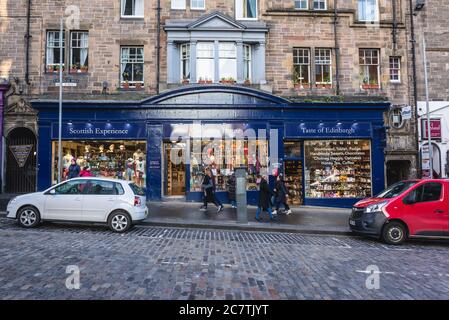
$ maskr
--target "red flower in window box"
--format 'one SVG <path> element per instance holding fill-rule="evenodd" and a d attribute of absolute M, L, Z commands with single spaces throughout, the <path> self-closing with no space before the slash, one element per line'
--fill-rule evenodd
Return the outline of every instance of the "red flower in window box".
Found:
<path fill-rule="evenodd" d="M 182 84 L 185 85 L 190 83 L 189 79 L 185 78 L 182 79 Z"/>

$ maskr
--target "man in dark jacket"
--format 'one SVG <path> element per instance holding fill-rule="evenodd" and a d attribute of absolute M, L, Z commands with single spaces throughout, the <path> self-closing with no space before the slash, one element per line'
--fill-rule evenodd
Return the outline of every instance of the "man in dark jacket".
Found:
<path fill-rule="evenodd" d="M 275 211 L 272 213 L 276 215 L 278 211 L 281 205 L 281 204 L 285 206 L 285 211 L 284 213 L 288 215 L 292 213 L 291 212 L 289 205 L 287 203 L 288 191 L 285 185 L 282 174 L 277 177 L 275 188 L 274 190 L 276 195 L 275 198 Z"/>
<path fill-rule="evenodd" d="M 70 179 L 75 178 L 80 176 L 80 172 L 81 170 L 79 165 L 77 164 L 75 159 L 73 157 L 71 160 L 71 164 L 68 169 L 68 179 Z"/>
<path fill-rule="evenodd" d="M 259 216 L 262 211 L 267 211 L 270 217 L 271 222 L 272 221 L 274 220 L 271 208 L 271 198 L 274 194 L 270 189 L 268 183 L 261 175 L 257 175 L 257 183 L 258 183 L 260 187 L 259 192 L 259 198 L 258 207 L 256 213 L 256 218 L 255 218 L 258 222 L 262 221 Z"/>
<path fill-rule="evenodd" d="M 202 187 L 204 194 L 204 199 L 203 206 L 201 206 L 200 210 L 205 211 L 207 210 L 207 206 L 208 202 L 211 202 L 215 204 L 218 208 L 217 213 L 221 212 L 223 209 L 223 205 L 216 199 L 214 191 L 214 185 L 212 173 L 210 169 L 211 168 L 206 168 L 205 173 L 205 175 L 202 183 Z"/>

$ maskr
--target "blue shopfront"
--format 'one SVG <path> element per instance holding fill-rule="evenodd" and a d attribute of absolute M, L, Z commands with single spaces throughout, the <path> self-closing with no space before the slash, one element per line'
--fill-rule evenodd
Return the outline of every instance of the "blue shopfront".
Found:
<path fill-rule="evenodd" d="M 71 158 L 75 158 L 80 166 L 88 168 L 94 176 L 127 179 L 146 188 L 149 199 L 153 201 L 176 198 L 187 201 L 200 201 L 202 197 L 201 188 L 204 167 L 209 166 L 215 174 L 217 194 L 220 199 L 227 203 L 227 184 L 236 166 L 245 166 L 248 172 L 247 187 L 249 203 L 257 203 L 256 175 L 260 174 L 267 177 L 273 186 L 276 174 L 282 173 L 289 190 L 292 205 L 310 205 L 348 207 L 361 198 L 378 193 L 384 188 L 384 156 L 385 128 L 383 124 L 383 113 L 388 107 L 388 103 L 295 103 L 267 93 L 245 87 L 233 86 L 204 85 L 182 87 L 139 102 L 95 101 L 64 101 L 62 133 L 63 167 L 67 166 Z M 39 111 L 38 168 L 38 188 L 42 190 L 57 182 L 58 101 L 34 101 L 33 106 Z"/>

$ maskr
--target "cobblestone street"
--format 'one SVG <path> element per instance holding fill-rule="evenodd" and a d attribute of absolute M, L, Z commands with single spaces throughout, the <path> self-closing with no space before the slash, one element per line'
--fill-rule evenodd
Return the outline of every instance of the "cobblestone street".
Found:
<path fill-rule="evenodd" d="M 400 247 L 387 246 L 375 240 L 354 237 L 302 235 L 298 234 L 225 231 L 147 227 L 136 227 L 126 235 L 113 234 L 102 227 L 66 226 L 54 224 L 46 224 L 37 229 L 23 230 L 13 222 L 0 217 L 0 295 L 2 299 L 449 299 L 449 242 L 410 242 Z M 66 289 L 67 269 L 71 264 L 80 268 L 80 290 Z M 380 289 L 366 289 L 367 268 L 370 264 L 379 267 Z"/>

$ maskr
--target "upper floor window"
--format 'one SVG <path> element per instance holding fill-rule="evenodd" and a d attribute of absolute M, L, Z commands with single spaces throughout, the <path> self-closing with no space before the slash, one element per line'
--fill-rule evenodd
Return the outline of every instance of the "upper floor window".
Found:
<path fill-rule="evenodd" d="M 310 84 L 310 53 L 309 49 L 303 48 L 294 48 L 293 51 L 293 80 L 294 84 Z"/>
<path fill-rule="evenodd" d="M 181 70 L 181 80 L 189 80 L 190 78 L 190 44 L 186 43 L 188 44 L 183 44 L 180 46 Z"/>
<path fill-rule="evenodd" d="M 121 0 L 121 16 L 124 17 L 134 17 L 143 18 L 144 16 L 144 0 Z"/>
<path fill-rule="evenodd" d="M 243 73 L 245 82 L 246 81 L 250 81 L 252 77 L 251 76 L 251 63 L 252 57 L 251 46 L 246 44 L 243 46 L 244 52 L 243 59 L 244 67 L 244 71 Z"/>
<path fill-rule="evenodd" d="M 190 4 L 190 8 L 193 10 L 204 10 L 205 8 L 205 0 L 191 0 Z"/>
<path fill-rule="evenodd" d="M 144 56 L 143 51 L 143 47 L 121 47 L 121 83 L 123 87 L 130 86 L 134 87 L 143 85 Z"/>
<path fill-rule="evenodd" d="M 328 0 L 314 0 L 313 2 L 313 6 L 314 10 L 326 10 L 327 8 L 327 6 L 326 1 Z"/>
<path fill-rule="evenodd" d="M 59 71 L 59 65 L 61 61 L 60 58 L 60 31 L 48 31 L 47 34 L 46 62 L 47 72 L 55 72 Z M 65 57 L 65 32 L 62 35 L 62 64 L 64 69 L 65 63 L 64 65 Z"/>
<path fill-rule="evenodd" d="M 362 89 L 378 89 L 380 86 L 379 78 L 380 79 L 379 54 L 379 49 L 359 49 L 360 78 L 362 83 Z"/>
<path fill-rule="evenodd" d="M 253 20 L 257 19 L 257 11 L 258 9 L 257 4 L 257 0 L 235 0 L 235 3 L 236 19 L 246 19 Z"/>
<path fill-rule="evenodd" d="M 294 1 L 295 9 L 304 10 L 308 9 L 308 0 L 296 0 Z"/>
<path fill-rule="evenodd" d="M 213 81 L 215 77 L 214 48 L 214 42 L 198 42 L 197 45 L 197 82 L 204 81 Z"/>
<path fill-rule="evenodd" d="M 400 72 L 401 68 L 401 58 L 399 57 L 390 57 L 389 65 L 390 73 L 390 82 L 394 82 L 398 83 L 401 82 Z"/>
<path fill-rule="evenodd" d="M 74 31 L 70 33 L 70 72 L 88 72 L 88 40 L 89 36 L 88 32 L 80 31 Z"/>
<path fill-rule="evenodd" d="M 316 84 L 332 84 L 331 75 L 332 75 L 331 68 L 331 49 L 315 49 L 315 78 Z"/>
<path fill-rule="evenodd" d="M 171 0 L 171 9 L 179 9 L 183 10 L 186 9 L 186 0 Z"/>
<path fill-rule="evenodd" d="M 234 42 L 219 42 L 219 76 L 220 80 L 226 80 L 235 81 L 237 76 L 236 45 Z"/>
<path fill-rule="evenodd" d="M 358 0 L 358 20 L 361 21 L 377 21 L 379 20 L 378 15 L 378 0 Z"/>

